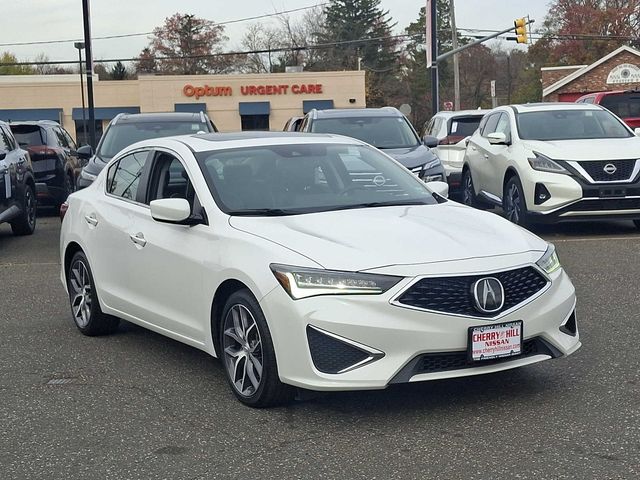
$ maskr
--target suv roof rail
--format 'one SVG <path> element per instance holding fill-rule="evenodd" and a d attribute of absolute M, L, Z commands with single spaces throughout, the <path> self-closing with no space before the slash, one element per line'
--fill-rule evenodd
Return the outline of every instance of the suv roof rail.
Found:
<path fill-rule="evenodd" d="M 112 125 L 115 125 L 119 119 L 125 115 L 125 113 L 118 113 L 113 119 L 111 122 Z"/>

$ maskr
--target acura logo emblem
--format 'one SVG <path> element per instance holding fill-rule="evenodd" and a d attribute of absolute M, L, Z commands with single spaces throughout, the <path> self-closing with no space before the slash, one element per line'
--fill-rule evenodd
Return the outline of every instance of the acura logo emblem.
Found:
<path fill-rule="evenodd" d="M 608 163 L 603 167 L 603 171 L 608 174 L 611 175 L 612 175 L 617 171 L 617 167 L 613 164 L 612 163 Z"/>
<path fill-rule="evenodd" d="M 497 278 L 491 277 L 487 277 L 480 279 L 473 284 L 473 294 L 476 308 L 481 312 L 486 313 L 493 313 L 501 310 L 504 305 L 504 289 L 502 284 Z"/>

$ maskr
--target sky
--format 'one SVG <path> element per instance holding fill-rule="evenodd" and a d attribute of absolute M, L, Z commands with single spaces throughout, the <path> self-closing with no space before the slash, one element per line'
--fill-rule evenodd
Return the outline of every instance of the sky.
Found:
<path fill-rule="evenodd" d="M 318 4 L 324 0 L 239 0 L 234 2 L 215 0 L 90 0 L 93 37 L 146 32 L 162 24 L 165 18 L 177 12 L 188 13 L 217 22 L 233 20 Z M 50 60 L 74 60 L 78 55 L 71 42 L 63 43 L 18 46 L 5 44 L 54 40 L 81 39 L 83 35 L 81 0 L 25 0 L 15 1 L 3 0 L 3 25 L 0 31 L 0 51 L 11 51 L 22 61 L 27 61 L 42 53 L 46 54 Z M 550 0 L 455 0 L 457 28 L 469 28 L 497 30 L 509 27 L 515 18 L 528 15 L 541 25 Z M 95 59 L 136 57 L 149 41 L 145 35 L 123 39 L 95 40 L 93 44 Z M 408 24 L 417 19 L 419 10 L 425 4 L 425 0 L 382 0 L 381 5 L 386 9 L 397 24 L 396 30 L 399 34 Z M 265 23 L 273 20 L 257 20 L 227 25 L 225 32 L 229 39 L 226 45 L 227 50 L 241 50 L 241 40 L 245 29 L 252 23 L 260 22 Z"/>

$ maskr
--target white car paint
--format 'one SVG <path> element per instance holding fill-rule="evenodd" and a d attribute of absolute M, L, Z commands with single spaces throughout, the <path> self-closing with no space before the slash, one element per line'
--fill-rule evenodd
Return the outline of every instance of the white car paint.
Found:
<path fill-rule="evenodd" d="M 547 276 L 547 287 L 511 311 L 498 315 L 496 320 L 429 312 L 399 306 L 393 302 L 408 287 L 421 278 L 435 276 L 490 275 L 526 266 L 542 271 L 536 265 L 549 246 L 545 241 L 501 218 L 448 201 L 433 205 L 383 207 L 324 212 L 281 217 L 242 217 L 225 214 L 211 194 L 193 152 L 296 143 L 363 145 L 356 140 L 334 136 L 307 136 L 217 140 L 193 136 L 150 140 L 128 147 L 114 159 L 151 148 L 171 153 L 181 159 L 208 218 L 208 225 L 173 225 L 153 220 L 148 206 L 104 193 L 108 166 L 91 186 L 71 195 L 60 235 L 61 279 L 67 288 L 65 266 L 70 246 L 78 245 L 85 252 L 92 269 L 102 310 L 217 356 L 212 336 L 212 301 L 219 286 L 229 278 L 243 283 L 254 295 L 264 313 L 273 339 L 281 382 L 317 390 L 373 389 L 386 387 L 411 360 L 427 352 L 465 352 L 468 327 L 515 320 L 524 320 L 524 339 L 541 338 L 563 357 L 580 348 L 579 335 L 564 334 L 559 328 L 575 313 L 575 289 L 562 267 Z M 403 277 L 395 286 L 380 295 L 326 295 L 293 300 L 283 289 L 268 266 L 272 264 L 347 271 L 366 271 Z M 311 359 L 306 333 L 307 324 L 384 353 L 382 358 L 342 374 L 320 373 Z M 490 364 L 475 364 L 465 369 L 409 376 L 405 381 L 417 381 L 493 372 L 550 359 L 551 355 L 539 354 Z M 144 238 L 144 246 L 131 238 Z"/>
<path fill-rule="evenodd" d="M 502 205 L 506 181 L 513 172 L 520 179 L 526 202 L 526 208 L 534 221 L 551 221 L 578 218 L 607 217 L 640 218 L 640 193 L 627 193 L 627 189 L 640 192 L 640 139 L 620 120 L 610 114 L 630 135 L 626 138 L 571 139 L 545 141 L 521 139 L 516 116 L 521 113 L 549 111 L 600 111 L 609 112 L 598 105 L 561 103 L 504 106 L 490 111 L 485 117 L 480 129 L 470 137 L 465 155 L 465 169 L 469 169 L 472 177 L 474 193 L 490 203 Z M 583 170 L 584 162 L 608 162 L 620 160 L 635 162 L 635 167 L 628 178 L 612 181 L 595 181 Z M 487 136 L 490 132 L 481 129 L 493 115 L 502 113 L 508 117 L 508 143 L 495 145 L 489 142 Z M 569 174 L 534 170 L 529 161 L 536 153 L 569 166 L 575 170 Z M 537 205 L 534 198 L 536 184 L 543 184 L 551 195 L 549 199 Z M 618 206 L 618 200 L 628 198 L 628 206 Z M 606 190 L 623 189 L 621 193 L 609 195 Z"/>

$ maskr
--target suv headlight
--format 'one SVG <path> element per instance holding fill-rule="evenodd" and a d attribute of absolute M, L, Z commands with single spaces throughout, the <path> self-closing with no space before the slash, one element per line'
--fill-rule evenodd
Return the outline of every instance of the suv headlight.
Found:
<path fill-rule="evenodd" d="M 557 254 L 555 248 L 554 244 L 549 244 L 549 245 L 545 253 L 536 263 L 539 267 L 543 269 L 548 275 L 560 269 L 561 265 Z"/>
<path fill-rule="evenodd" d="M 534 156 L 533 158 L 528 158 L 529 163 L 534 170 L 542 171 L 546 172 L 562 174 L 570 174 L 567 170 L 556 162 L 547 157 L 546 156 L 536 152 L 533 152 Z"/>
<path fill-rule="evenodd" d="M 295 300 L 318 295 L 361 295 L 366 294 L 370 295 L 381 294 L 388 290 L 399 282 L 403 277 L 351 272 L 304 268 L 277 264 L 271 264 L 270 268 L 278 281 L 288 294 Z"/>
<path fill-rule="evenodd" d="M 436 167 L 441 164 L 441 162 L 439 158 L 435 158 L 435 159 L 431 161 L 424 165 L 424 170 L 427 170 Z"/>
<path fill-rule="evenodd" d="M 88 172 L 87 172 L 86 168 L 83 168 L 80 173 L 80 177 L 86 180 L 93 182 L 97 177 L 98 176 Z"/>

